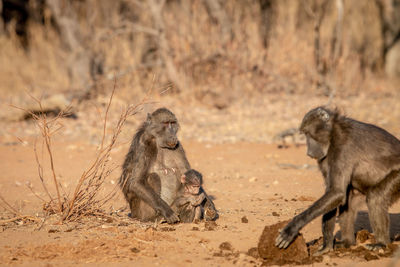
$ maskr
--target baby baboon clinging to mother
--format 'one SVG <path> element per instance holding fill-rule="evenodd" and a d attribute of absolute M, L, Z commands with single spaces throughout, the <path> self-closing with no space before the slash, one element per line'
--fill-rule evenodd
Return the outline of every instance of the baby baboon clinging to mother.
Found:
<path fill-rule="evenodd" d="M 174 114 L 166 108 L 161 108 L 148 115 L 146 120 L 137 131 L 133 139 L 123 165 L 123 169 L 119 183 L 131 210 L 131 216 L 142 221 L 153 221 L 160 217 L 165 218 L 168 223 L 175 223 L 179 221 L 177 214 L 170 207 L 178 192 L 181 187 L 181 177 L 187 170 L 191 169 L 182 146 L 176 135 L 179 128 L 178 122 Z M 213 220 L 218 216 L 214 205 L 211 199 L 205 193 L 204 207 L 211 211 L 208 213 L 214 215 Z"/>
<path fill-rule="evenodd" d="M 182 186 L 178 193 L 176 198 L 171 205 L 172 209 L 177 213 L 179 217 L 181 222 L 189 223 L 198 221 L 202 219 L 204 212 L 204 208 L 202 205 L 205 199 L 205 195 L 204 191 L 202 187 L 202 175 L 197 171 L 192 169 L 186 172 L 181 178 Z"/>
<path fill-rule="evenodd" d="M 281 248 L 286 248 L 293 240 L 301 228 L 320 215 L 322 215 L 323 246 L 318 253 L 321 254 L 334 248 L 334 245 L 347 247 L 355 243 L 354 226 L 360 198 L 366 198 L 371 225 L 376 239 L 376 243 L 367 245 L 369 249 L 374 250 L 385 246 L 390 242 L 389 231 L 389 220 L 388 207 L 400 197 L 400 141 L 388 132 L 376 126 L 351 119 L 341 115 L 337 111 L 333 111 L 323 107 L 319 107 L 309 111 L 304 117 L 299 130 L 306 135 L 307 147 L 307 155 L 317 160 L 320 169 L 323 175 L 326 186 L 325 194 L 306 210 L 293 218 L 277 237 L 275 245 Z M 334 228 L 336 216 L 338 214 L 342 235 L 341 242 L 334 244 Z"/>

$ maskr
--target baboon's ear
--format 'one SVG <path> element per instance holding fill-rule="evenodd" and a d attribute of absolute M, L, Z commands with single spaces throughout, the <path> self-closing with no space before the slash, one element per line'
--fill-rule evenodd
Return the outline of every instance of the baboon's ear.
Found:
<path fill-rule="evenodd" d="M 181 177 L 181 183 L 184 184 L 186 183 L 186 177 L 184 173 Z"/>
<path fill-rule="evenodd" d="M 319 118 L 325 122 L 328 122 L 330 119 L 330 115 L 326 109 L 322 108 L 318 108 L 317 110 L 317 114 Z"/>

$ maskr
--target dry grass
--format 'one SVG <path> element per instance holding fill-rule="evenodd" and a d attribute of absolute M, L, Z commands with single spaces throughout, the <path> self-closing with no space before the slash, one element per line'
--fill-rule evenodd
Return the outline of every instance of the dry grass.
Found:
<path fill-rule="evenodd" d="M 273 19 L 267 48 L 263 44 L 265 23 L 259 1 L 227 2 L 223 6 L 232 30 L 230 39 L 221 38 L 221 25 L 211 19 L 202 0 L 186 2 L 167 2 L 163 11 L 166 37 L 170 50 L 170 54 L 176 69 L 185 78 L 185 87 L 177 96 L 185 101 L 194 98 L 205 104 L 222 108 L 242 97 L 274 92 L 286 94 L 305 93 L 312 95 L 325 94 L 319 87 L 319 80 L 313 58 L 313 20 L 309 14 L 313 1 L 305 1 L 301 4 L 293 1 L 278 1 L 272 15 Z M 117 94 L 128 101 L 142 97 L 152 78 L 152 73 L 157 73 L 161 84 L 168 84 L 170 80 L 157 48 L 158 41 L 151 13 L 147 4 L 136 1 L 118 1 L 112 4 L 102 1 L 73 2 L 71 9 L 79 23 L 79 33 L 80 47 L 69 51 L 63 48 L 62 40 L 50 23 L 42 25 L 34 22 L 29 25 L 30 50 L 25 52 L 19 45 L 16 37 L 0 36 L 0 91 L 5 92 L 2 97 L 22 98 L 21 103 L 27 100 L 24 92 L 28 87 L 31 93 L 72 91 L 81 93 L 93 89 L 104 93 L 112 81 L 113 73 L 117 74 L 120 89 Z M 393 92 L 397 82 L 380 76 L 377 54 L 382 48 L 379 35 L 380 27 L 374 4 L 369 3 L 361 4 L 348 2 L 345 8 L 343 35 L 343 47 L 334 72 L 326 77 L 327 83 L 336 89 L 336 95 L 345 97 L 363 92 Z M 329 64 L 331 34 L 337 16 L 331 0 L 321 26 L 321 61 Z M 91 78 L 89 60 L 101 61 L 103 73 Z M 82 62 L 82 77 L 77 77 L 72 64 L 80 58 L 87 58 L 88 63 Z M 365 23 L 365 13 L 371 14 L 372 18 Z M 170 93 L 178 93 L 172 89 Z"/>
<path fill-rule="evenodd" d="M 149 103 L 146 98 L 136 105 L 129 105 L 122 111 L 113 129 L 111 137 L 106 136 L 106 132 L 110 107 L 116 90 L 116 78 L 113 89 L 104 112 L 101 143 L 99 145 L 98 151 L 92 163 L 82 174 L 74 190 L 72 195 L 69 195 L 59 180 L 54 159 L 54 151 L 52 144 L 54 135 L 64 128 L 60 120 L 69 115 L 69 108 L 60 112 L 53 118 L 49 118 L 44 110 L 40 99 L 30 95 L 39 107 L 40 112 L 36 112 L 18 107 L 13 107 L 24 110 L 32 118 L 41 134 L 40 139 L 42 144 L 41 149 L 42 156 L 40 160 L 36 139 L 34 145 L 34 149 L 39 178 L 46 196 L 44 199 L 41 195 L 34 191 L 32 186 L 28 183 L 28 187 L 43 203 L 43 209 L 47 215 L 58 215 L 60 223 L 67 221 L 76 221 L 86 216 L 107 216 L 108 211 L 104 210 L 105 205 L 114 197 L 118 189 L 118 185 L 108 192 L 101 195 L 100 192 L 103 191 L 103 184 L 116 168 L 110 164 L 110 153 L 115 148 L 119 136 L 127 119 L 137 113 L 145 103 Z M 41 219 L 31 216 L 21 214 L 0 195 L 0 205 L 15 216 L 13 218 L 1 221 L 3 224 L 22 219 L 27 219 L 35 221 L 39 221 Z M 50 164 L 43 164 L 43 153 L 45 153 Z M 49 180 L 54 189 L 53 191 L 49 188 Z M 46 178 L 44 174 L 50 172 L 51 176 Z M 45 166 L 49 165 L 49 170 L 45 170 Z"/>

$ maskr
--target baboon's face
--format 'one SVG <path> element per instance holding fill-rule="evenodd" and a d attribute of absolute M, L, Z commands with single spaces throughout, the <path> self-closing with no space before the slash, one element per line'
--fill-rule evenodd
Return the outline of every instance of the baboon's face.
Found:
<path fill-rule="evenodd" d="M 186 187 L 186 191 L 190 194 L 195 195 L 199 194 L 201 184 L 200 183 L 199 179 L 191 179 L 189 183 L 188 181 L 185 186 Z"/>
<path fill-rule="evenodd" d="M 313 159 L 322 160 L 327 154 L 329 146 L 329 144 L 324 144 L 320 143 L 308 134 L 306 134 L 307 150 L 307 155 Z"/>
<path fill-rule="evenodd" d="M 302 123 L 300 127 L 300 131 L 305 134 L 306 138 L 307 146 L 307 155 L 315 159 L 320 160 L 324 159 L 328 152 L 330 144 L 330 139 L 332 128 L 332 117 L 330 111 L 323 108 L 316 108 L 307 113 L 304 117 Z"/>
<path fill-rule="evenodd" d="M 149 126 L 149 132 L 156 138 L 156 142 L 159 147 L 172 149 L 177 147 L 178 143 L 177 133 L 179 129 L 179 125 L 177 120 L 174 114 L 167 109 L 163 108 L 157 110 L 150 115 L 149 114 L 147 119 Z"/>

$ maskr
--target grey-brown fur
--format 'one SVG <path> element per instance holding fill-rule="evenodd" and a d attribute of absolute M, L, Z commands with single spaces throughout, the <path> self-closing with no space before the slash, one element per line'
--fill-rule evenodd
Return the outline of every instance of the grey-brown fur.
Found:
<path fill-rule="evenodd" d="M 176 197 L 177 193 L 181 187 L 180 178 L 190 167 L 183 148 L 176 135 L 179 128 L 178 122 L 174 114 L 166 108 L 161 108 L 148 115 L 147 119 L 138 129 L 133 139 L 129 150 L 124 161 L 122 174 L 119 183 L 131 210 L 131 216 L 142 221 L 153 221 L 160 217 L 165 218 L 168 223 L 174 223 L 180 220 L 177 215 L 169 206 Z M 211 200 L 207 198 L 207 201 L 213 205 Z"/>
<path fill-rule="evenodd" d="M 325 194 L 306 210 L 293 218 L 281 232 L 276 241 L 277 247 L 286 248 L 295 237 L 300 229 L 317 217 L 322 215 L 322 230 L 324 239 L 323 246 L 319 252 L 320 254 L 333 249 L 334 241 L 333 233 L 336 216 L 338 213 L 342 234 L 342 239 L 339 244 L 347 247 L 355 243 L 354 232 L 354 224 L 359 203 L 366 199 L 372 228 L 377 242 L 369 245 L 369 249 L 376 249 L 384 246 L 390 242 L 389 233 L 389 222 L 388 207 L 400 197 L 400 141 L 388 132 L 376 126 L 351 119 L 341 115 L 337 111 L 333 111 L 323 107 L 319 107 L 307 112 L 299 129 L 306 135 L 307 141 L 308 155 L 316 159 L 325 180 L 326 190 Z"/>
<path fill-rule="evenodd" d="M 182 177 L 182 186 L 177 195 L 177 197 L 174 201 L 171 206 L 173 210 L 177 213 L 179 217 L 181 222 L 188 223 L 198 221 L 202 219 L 204 214 L 204 210 L 203 203 L 205 199 L 205 193 L 202 187 L 202 175 L 195 170 L 188 170 Z"/>

